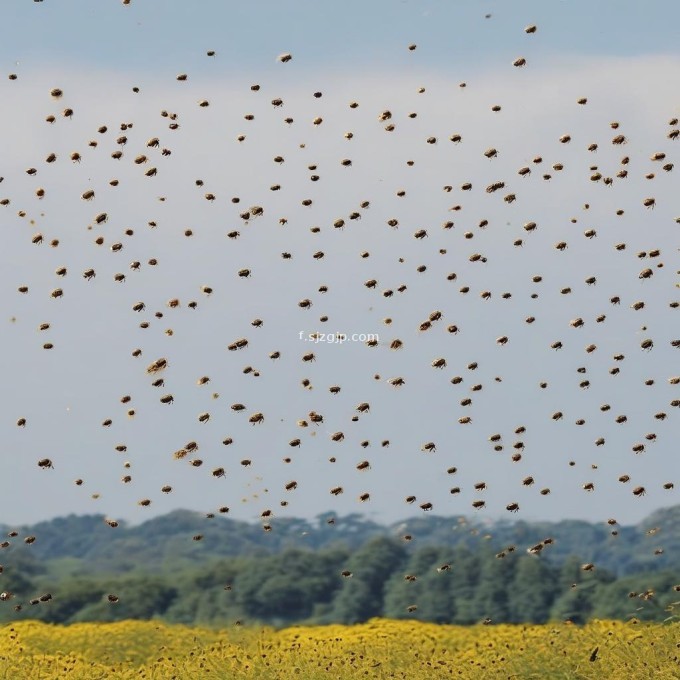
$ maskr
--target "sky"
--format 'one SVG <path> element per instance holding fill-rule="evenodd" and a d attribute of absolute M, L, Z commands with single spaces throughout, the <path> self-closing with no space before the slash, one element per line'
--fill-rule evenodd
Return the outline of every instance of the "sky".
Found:
<path fill-rule="evenodd" d="M 268 508 L 277 516 L 313 517 L 323 511 L 360 512 L 385 523 L 418 514 L 431 502 L 432 514 L 508 518 L 507 504 L 519 503 L 517 518 L 635 522 L 678 499 L 664 484 L 680 481 L 676 449 L 679 411 L 669 403 L 679 397 L 680 353 L 669 343 L 680 336 L 678 275 L 677 172 L 661 169 L 678 156 L 668 120 L 680 115 L 676 29 L 680 9 L 674 2 L 513 2 L 232 3 L 135 0 L 130 3 L 44 0 L 1 5 L 0 114 L 2 137 L 0 217 L 4 242 L 0 250 L 0 354 L 1 522 L 27 523 L 70 513 L 94 513 L 135 522 L 181 507 L 208 513 L 227 505 L 235 518 L 255 520 Z M 377 345 L 304 341 L 313 332 L 379 335 Z M 169 361 L 165 372 L 149 377 L 145 367 L 161 356 Z M 177 461 L 172 454 L 193 440 L 199 452 Z M 300 426 L 311 410 L 324 415 L 323 423 Z M 443 314 L 426 332 L 418 329 L 434 310 Z M 251 205 L 264 208 L 262 217 L 240 218 Z M 228 351 L 237 338 L 248 338 L 247 349 Z M 595 172 L 614 179 L 611 186 L 590 179 Z M 493 451 L 492 434 L 502 434 L 502 451 Z M 251 426 L 247 417 L 259 411 L 265 422 Z M 484 188 L 502 180 L 506 187 L 490 194 Z M 54 469 L 37 467 L 47 457 Z"/>

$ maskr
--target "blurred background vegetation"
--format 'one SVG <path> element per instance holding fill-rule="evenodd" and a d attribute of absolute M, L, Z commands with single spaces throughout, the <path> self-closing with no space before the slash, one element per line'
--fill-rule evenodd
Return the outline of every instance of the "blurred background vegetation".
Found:
<path fill-rule="evenodd" d="M 356 623 L 373 617 L 408 618 L 444 623 L 473 624 L 489 617 L 494 623 L 566 620 L 582 623 L 592 618 L 655 620 L 677 619 L 672 610 L 680 611 L 680 593 L 673 589 L 680 581 L 680 506 L 657 511 L 638 526 L 596 525 L 581 521 L 483 523 L 460 517 L 450 518 L 431 516 L 383 526 L 357 514 L 337 518 L 328 512 L 312 521 L 276 518 L 267 532 L 261 525 L 235 521 L 221 515 L 210 517 L 187 511 L 176 511 L 135 526 L 109 527 L 101 515 L 63 517 L 24 528 L 0 526 L 4 534 L 17 530 L 20 534 L 0 554 L 0 589 L 13 595 L 0 603 L 0 621 L 33 618 L 56 623 L 160 618 L 169 622 L 221 626 L 238 621 L 282 626 L 291 624 Z M 528 554 L 527 549 L 556 535 L 561 538 L 545 545 L 538 554 Z M 28 603 L 46 593 L 53 595 L 49 602 Z M 29 546 L 20 540 L 30 534 L 38 538 Z M 108 603 L 110 593 L 120 598 L 116 604 Z"/>

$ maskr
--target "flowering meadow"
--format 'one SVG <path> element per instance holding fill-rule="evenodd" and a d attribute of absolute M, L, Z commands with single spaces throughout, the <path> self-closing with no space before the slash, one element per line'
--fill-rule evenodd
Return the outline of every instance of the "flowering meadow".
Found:
<path fill-rule="evenodd" d="M 0 632 L 0 679 L 30 678 L 43 680 L 66 678 L 85 680 L 105 678 L 164 680 L 234 679 L 283 680 L 289 678 L 409 678 L 530 678 L 579 679 L 624 678 L 669 680 L 680 677 L 680 626 L 676 624 L 649 624 L 636 622 L 594 621 L 582 627 L 566 623 L 539 625 L 482 625 L 465 627 L 380 619 L 373 619 L 364 624 L 349 626 L 290 627 L 281 630 L 238 626 L 223 631 L 133 620 L 110 624 L 76 624 L 64 627 L 29 621 L 6 625 Z"/>

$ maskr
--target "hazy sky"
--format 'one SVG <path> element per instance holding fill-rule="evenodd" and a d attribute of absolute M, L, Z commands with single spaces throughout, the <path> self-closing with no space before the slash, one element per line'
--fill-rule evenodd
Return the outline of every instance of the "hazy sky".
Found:
<path fill-rule="evenodd" d="M 228 504 L 234 517 L 255 520 L 263 510 L 307 518 L 327 510 L 363 512 L 386 522 L 421 512 L 420 503 L 432 502 L 435 515 L 472 513 L 472 500 L 487 501 L 477 516 L 507 517 L 506 504 L 519 502 L 521 518 L 635 521 L 678 498 L 662 484 L 680 480 L 677 449 L 680 388 L 668 379 L 680 375 L 680 351 L 669 344 L 680 337 L 679 280 L 678 172 L 662 169 L 678 156 L 668 120 L 680 115 L 676 2 L 395 2 L 295 3 L 150 0 L 92 2 L 47 0 L 0 5 L 2 39 L 0 196 L 3 243 L 0 249 L 1 407 L 0 522 L 23 523 L 69 513 L 99 512 L 136 522 L 180 506 L 207 512 Z M 300 332 L 378 333 L 379 345 L 304 343 Z M 152 387 L 145 368 L 158 357 L 168 358 L 164 387 Z M 200 444 L 197 454 L 176 461 L 172 454 L 191 440 Z M 324 423 L 297 426 L 312 410 L 324 415 Z M 239 214 L 257 204 L 265 215 L 244 222 Z M 443 317 L 423 333 L 417 328 L 436 309 Z M 241 352 L 226 350 L 239 337 L 250 342 Z M 371 411 L 350 422 L 361 402 L 369 402 Z M 589 179 L 596 171 L 614 180 L 611 186 Z M 511 461 L 517 441 L 524 444 L 521 461 Z M 54 470 L 38 469 L 41 458 L 51 458 Z M 490 194 L 484 188 L 502 180 L 506 187 Z M 247 423 L 254 412 L 264 413 L 263 424 Z M 161 111 L 177 114 L 175 131 Z M 502 452 L 487 440 L 501 433 Z M 639 347 L 647 337 L 655 343 L 650 353 Z M 283 51 L 294 55 L 288 64 L 275 59 Z M 386 382 L 397 376 L 406 381 L 399 389 Z M 658 248 L 659 257 L 637 257 Z M 628 144 L 611 145 L 619 133 Z"/>

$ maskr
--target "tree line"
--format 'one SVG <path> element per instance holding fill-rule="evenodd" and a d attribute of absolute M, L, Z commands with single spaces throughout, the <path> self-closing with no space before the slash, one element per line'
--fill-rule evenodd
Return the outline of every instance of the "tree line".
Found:
<path fill-rule="evenodd" d="M 553 620 L 570 620 L 578 624 L 593 618 L 664 620 L 675 617 L 673 610 L 680 602 L 680 593 L 675 588 L 679 576 L 672 570 L 618 577 L 605 568 L 584 569 L 582 560 L 574 555 L 557 564 L 542 554 L 529 554 L 522 548 L 498 553 L 483 545 L 476 548 L 427 545 L 414 549 L 394 537 L 377 536 L 355 549 L 342 546 L 313 550 L 289 547 L 278 553 L 217 558 L 198 566 L 180 566 L 154 572 L 139 570 L 123 574 L 67 573 L 55 581 L 55 571 L 28 551 L 17 552 L 9 578 L 13 586 L 13 598 L 0 602 L 0 619 L 6 621 L 26 617 L 57 623 L 160 618 L 169 622 L 221 626 L 237 623 L 281 626 L 290 624 L 357 623 L 378 616 L 458 624 L 491 623 L 543 623 Z M 47 592 L 52 596 L 46 603 L 38 599 Z M 21 612 L 13 609 L 21 602 Z"/>

